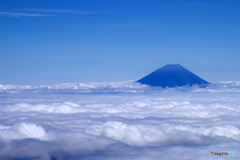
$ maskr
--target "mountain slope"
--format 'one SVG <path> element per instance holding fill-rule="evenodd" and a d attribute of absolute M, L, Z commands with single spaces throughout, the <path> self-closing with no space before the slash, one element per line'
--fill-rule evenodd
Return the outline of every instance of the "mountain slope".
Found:
<path fill-rule="evenodd" d="M 175 87 L 184 86 L 189 85 L 187 86 L 198 85 L 205 85 L 210 84 L 210 83 L 202 79 L 185 68 L 178 64 L 169 64 L 153 72 L 139 80 L 137 82 L 144 84 L 151 85 L 149 86 L 166 87 Z"/>

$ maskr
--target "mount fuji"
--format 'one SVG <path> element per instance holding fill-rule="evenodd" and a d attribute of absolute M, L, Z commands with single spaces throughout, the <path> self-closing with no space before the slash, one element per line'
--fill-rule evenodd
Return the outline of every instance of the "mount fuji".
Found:
<path fill-rule="evenodd" d="M 160 68 L 146 76 L 136 82 L 143 84 L 146 84 L 155 87 L 175 87 L 188 86 L 199 85 L 204 86 L 210 84 L 210 83 L 204 80 L 193 73 L 182 66 L 178 64 L 168 64 L 161 68 Z"/>

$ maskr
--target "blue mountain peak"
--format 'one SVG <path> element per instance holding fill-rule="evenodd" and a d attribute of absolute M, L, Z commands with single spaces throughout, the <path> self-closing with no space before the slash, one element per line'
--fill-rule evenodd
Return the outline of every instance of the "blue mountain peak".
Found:
<path fill-rule="evenodd" d="M 161 68 L 160 68 L 146 76 L 136 82 L 140 83 L 145 84 L 156 87 L 174 87 L 187 86 L 200 85 L 204 85 L 211 84 L 191 72 L 179 64 L 168 64 Z"/>

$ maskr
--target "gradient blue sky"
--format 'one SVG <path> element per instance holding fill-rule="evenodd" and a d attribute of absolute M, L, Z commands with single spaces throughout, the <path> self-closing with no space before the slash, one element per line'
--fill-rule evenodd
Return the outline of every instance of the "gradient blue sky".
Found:
<path fill-rule="evenodd" d="M 156 69 L 168 64 L 180 64 L 206 80 L 211 81 L 240 80 L 240 0 L 234 0 L 114 0 L 0 0 L 0 84 L 43 84 L 67 82 L 102 82 L 132 80 L 137 80 Z"/>

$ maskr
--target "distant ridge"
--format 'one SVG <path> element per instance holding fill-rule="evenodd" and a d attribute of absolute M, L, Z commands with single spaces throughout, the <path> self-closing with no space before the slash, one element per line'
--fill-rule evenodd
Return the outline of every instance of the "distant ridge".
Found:
<path fill-rule="evenodd" d="M 161 68 L 160 68 L 146 76 L 136 82 L 140 83 L 145 84 L 156 87 L 178 87 L 185 86 L 202 85 L 206 85 L 210 84 L 210 83 L 204 80 L 188 70 L 182 66 L 178 64 L 168 64 Z"/>

